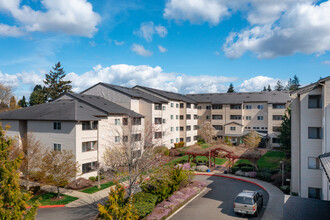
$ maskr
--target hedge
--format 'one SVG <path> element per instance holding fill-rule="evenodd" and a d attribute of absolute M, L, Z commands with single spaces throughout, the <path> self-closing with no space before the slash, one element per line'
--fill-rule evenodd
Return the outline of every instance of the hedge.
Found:
<path fill-rule="evenodd" d="M 137 211 L 137 215 L 138 214 L 140 218 L 144 218 L 146 216 L 151 213 L 155 206 L 157 201 L 157 196 L 149 193 L 141 192 L 139 192 L 135 194 L 133 198 L 133 205 Z"/>

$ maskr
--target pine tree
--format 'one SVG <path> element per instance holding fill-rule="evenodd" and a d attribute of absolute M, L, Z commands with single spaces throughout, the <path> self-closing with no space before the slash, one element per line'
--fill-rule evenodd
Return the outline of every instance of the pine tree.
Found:
<path fill-rule="evenodd" d="M 262 91 L 267 91 L 267 89 L 265 85 Z"/>
<path fill-rule="evenodd" d="M 49 73 L 45 75 L 46 79 L 44 81 L 45 84 L 44 91 L 45 94 L 48 102 L 55 99 L 60 96 L 64 93 L 66 92 L 70 92 L 72 88 L 71 81 L 65 81 L 64 79 L 66 75 L 62 67 L 61 66 L 60 62 L 58 62 Z"/>
<path fill-rule="evenodd" d="M 19 168 L 21 164 L 22 159 L 22 155 L 19 156 L 13 159 L 11 156 L 11 152 L 13 140 L 5 135 L 6 131 L 2 127 L 0 123 L 0 189 L 0 219 L 27 219 L 31 220 L 36 218 L 35 217 L 38 205 L 37 203 L 32 204 L 31 210 L 27 208 L 28 206 L 27 201 L 29 201 L 31 197 L 30 194 L 22 191 L 19 184 Z"/>
<path fill-rule="evenodd" d="M 295 91 L 295 90 L 299 89 L 300 86 L 299 81 L 299 77 L 298 79 L 297 75 L 294 75 L 293 79 L 290 78 L 288 82 L 287 89 L 287 90 L 291 91 Z"/>
<path fill-rule="evenodd" d="M 279 137 L 278 135 L 279 141 L 282 147 L 289 149 L 291 148 L 291 107 L 288 107 L 284 116 L 283 117 L 283 121 L 281 125 L 280 132 Z"/>
<path fill-rule="evenodd" d="M 27 106 L 27 104 L 25 96 L 23 96 L 21 100 L 18 101 L 18 105 L 22 108 L 28 107 Z"/>
<path fill-rule="evenodd" d="M 272 91 L 271 87 L 272 86 L 268 85 L 267 91 Z"/>
<path fill-rule="evenodd" d="M 284 86 L 282 85 L 281 81 L 278 80 L 276 85 L 274 89 L 276 91 L 283 91 L 284 90 Z"/>
<path fill-rule="evenodd" d="M 234 87 L 232 83 L 230 83 L 230 85 L 228 89 L 227 93 L 235 93 Z"/>
<path fill-rule="evenodd" d="M 30 95 L 29 101 L 29 105 L 31 106 L 44 103 L 46 102 L 46 99 L 45 94 L 41 85 L 36 85 L 33 90 L 33 91 Z"/>

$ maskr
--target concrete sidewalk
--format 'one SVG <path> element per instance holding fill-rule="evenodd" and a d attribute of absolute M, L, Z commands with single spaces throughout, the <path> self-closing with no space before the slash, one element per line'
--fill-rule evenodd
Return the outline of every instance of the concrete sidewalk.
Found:
<path fill-rule="evenodd" d="M 205 175 L 216 176 L 226 178 L 230 178 L 248 182 L 255 184 L 264 189 L 269 195 L 269 199 L 263 218 L 269 220 L 273 220 L 283 219 L 284 202 L 285 196 L 284 198 L 284 193 L 279 189 L 273 185 L 269 183 L 253 178 L 243 177 L 230 174 L 225 174 L 214 172 L 206 173 L 196 172 L 197 175 Z"/>

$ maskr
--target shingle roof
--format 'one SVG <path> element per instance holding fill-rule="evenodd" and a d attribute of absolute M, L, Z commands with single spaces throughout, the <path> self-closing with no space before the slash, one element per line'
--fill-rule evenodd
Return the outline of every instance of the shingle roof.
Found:
<path fill-rule="evenodd" d="M 139 88 L 144 89 L 148 91 L 156 94 L 163 97 L 168 99 L 170 100 L 174 100 L 183 101 L 189 103 L 196 103 L 196 101 L 195 100 L 190 98 L 185 95 L 184 95 L 177 93 L 161 90 L 156 89 L 142 86 L 136 86 L 132 88 Z"/>
<path fill-rule="evenodd" d="M 272 91 L 270 92 L 256 92 L 234 93 L 220 93 L 198 94 L 191 94 L 185 95 L 188 97 L 195 100 L 196 102 L 200 103 L 223 104 L 240 104 L 244 102 L 256 102 L 279 103 L 285 103 L 289 101 L 290 101 L 290 96 L 288 91 Z"/>
<path fill-rule="evenodd" d="M 82 94 L 68 93 L 66 93 L 66 95 L 83 102 L 88 105 L 90 105 L 107 113 L 111 115 L 111 114 L 120 115 L 125 115 L 133 117 L 144 117 L 144 116 L 128 109 L 121 106 L 108 100 L 98 96 Z"/>
<path fill-rule="evenodd" d="M 99 83 L 106 87 L 110 88 L 125 94 L 133 98 L 143 99 L 149 102 L 156 103 L 167 103 L 167 100 L 158 97 L 147 93 L 133 88 L 130 88 L 116 85 L 104 83 Z"/>
<path fill-rule="evenodd" d="M 15 110 L 8 111 L 0 113 L 0 120 L 49 120 L 72 121 L 81 121 L 86 120 L 90 121 L 95 120 L 99 120 L 98 116 L 106 117 L 107 115 L 106 113 L 76 100 L 58 100 L 51 102 L 47 103 L 33 106 Z"/>
<path fill-rule="evenodd" d="M 291 92 L 291 94 L 296 94 L 294 93 L 303 94 L 312 90 L 320 85 L 320 83 L 322 83 L 326 81 L 330 80 L 330 76 L 324 78 L 322 78 L 316 82 L 300 88 L 297 90 Z"/>

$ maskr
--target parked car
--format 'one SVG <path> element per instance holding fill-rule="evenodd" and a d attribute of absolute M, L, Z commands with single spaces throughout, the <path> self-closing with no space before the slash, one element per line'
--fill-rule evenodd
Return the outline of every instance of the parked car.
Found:
<path fill-rule="evenodd" d="M 257 216 L 263 206 L 263 195 L 258 192 L 254 191 L 244 190 L 238 194 L 235 200 L 234 205 L 234 210 L 236 214 L 248 214 Z"/>

